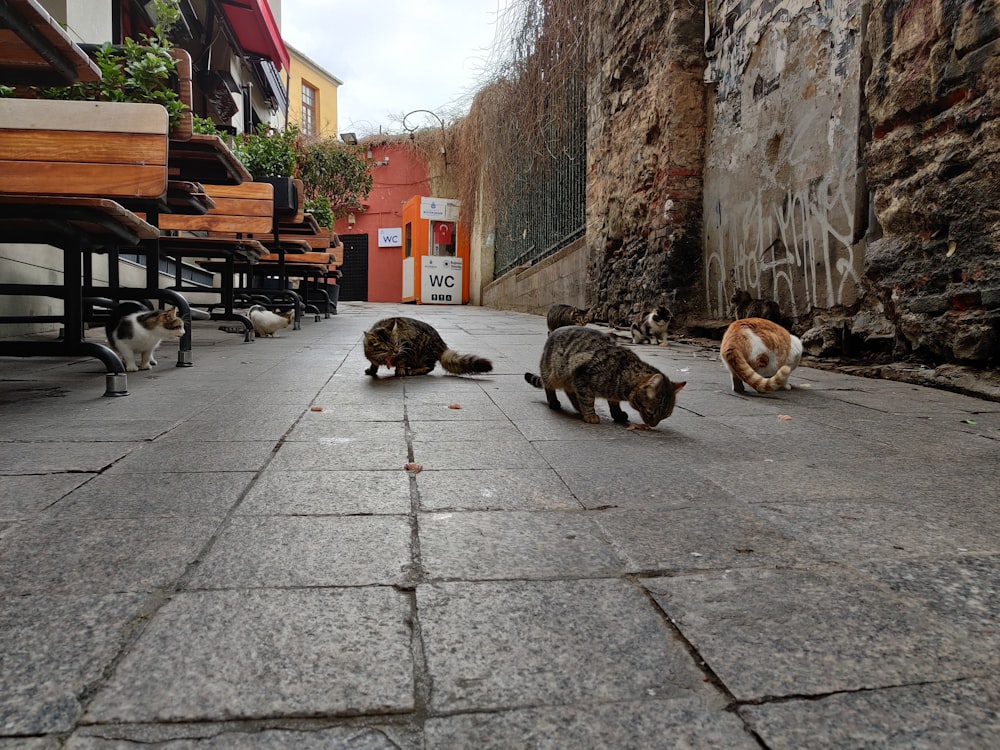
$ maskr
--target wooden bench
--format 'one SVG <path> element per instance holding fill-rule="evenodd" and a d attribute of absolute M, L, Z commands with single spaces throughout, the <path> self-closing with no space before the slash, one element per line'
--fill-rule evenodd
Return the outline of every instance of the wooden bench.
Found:
<path fill-rule="evenodd" d="M 59 86 L 100 80 L 101 72 L 98 67 L 36 0 L 5 0 L 0 7 L 0 83 L 15 86 Z"/>
<path fill-rule="evenodd" d="M 62 342 L 2 342 L 0 354 L 19 356 L 69 356 L 81 354 L 98 357 L 108 368 L 107 396 L 126 393 L 123 364 L 117 354 L 105 345 L 85 341 L 83 298 L 97 294 L 82 282 L 84 258 L 124 246 L 135 246 L 157 238 L 158 230 L 121 204 L 131 201 L 162 202 L 167 192 L 167 112 L 156 104 L 37 100 L 8 98 L 0 100 L 0 241 L 53 246 L 64 250 L 63 284 L 4 284 L 0 293 L 11 296 L 56 298 L 63 301 L 63 315 L 17 315 L 0 318 L 0 323 L 63 323 Z M 163 294 L 186 312 L 186 304 L 179 295 Z"/>
<path fill-rule="evenodd" d="M 218 294 L 223 311 L 209 310 L 212 320 L 232 320 L 243 324 L 245 339 L 248 343 L 255 337 L 250 319 L 236 311 L 235 294 L 236 264 L 254 264 L 268 252 L 257 238 L 257 234 L 269 232 L 273 223 L 273 186 L 267 183 L 245 182 L 238 185 L 205 185 L 205 192 L 214 205 L 203 215 L 164 214 L 158 217 L 160 230 L 159 249 L 161 255 L 173 259 L 178 272 L 172 290 L 192 294 Z M 221 274 L 218 292 L 185 284 L 180 273 L 181 261 L 191 258 L 207 269 Z"/>

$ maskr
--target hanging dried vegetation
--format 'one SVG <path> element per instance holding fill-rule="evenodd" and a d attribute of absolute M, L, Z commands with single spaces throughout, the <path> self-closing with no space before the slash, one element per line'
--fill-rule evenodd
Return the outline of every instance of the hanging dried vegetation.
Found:
<path fill-rule="evenodd" d="M 497 32 L 483 88 L 476 94 L 467 116 L 451 127 L 448 133 L 449 164 L 454 164 L 457 195 L 463 206 L 463 212 L 470 220 L 482 211 L 483 226 L 491 227 L 497 214 L 517 200 L 527 184 L 543 182 L 548 172 L 561 160 L 578 158 L 585 113 L 585 5 L 576 0 L 513 0 L 497 19 Z"/>

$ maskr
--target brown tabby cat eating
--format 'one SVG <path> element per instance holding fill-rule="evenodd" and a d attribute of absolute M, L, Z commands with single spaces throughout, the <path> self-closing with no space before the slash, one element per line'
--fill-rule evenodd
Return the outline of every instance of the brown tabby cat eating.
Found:
<path fill-rule="evenodd" d="M 547 315 L 547 325 L 550 332 L 560 327 L 573 325 L 580 326 L 586 326 L 590 319 L 589 314 L 589 309 L 582 309 L 566 304 L 557 303 L 552 305 L 549 309 Z"/>
<path fill-rule="evenodd" d="M 447 372 L 455 374 L 468 374 L 489 372 L 493 369 L 491 361 L 476 355 L 458 353 L 447 346 L 437 331 L 427 323 L 407 317 L 391 317 L 379 321 L 364 333 L 364 354 L 372 365 L 364 371 L 366 375 L 376 376 L 380 365 L 393 369 L 396 376 L 422 375 L 431 372 L 438 361 Z"/>
<path fill-rule="evenodd" d="M 676 393 L 685 386 L 685 382 L 672 382 L 661 372 L 641 359 L 631 350 L 619 345 L 605 333 L 592 329 L 580 327 L 562 327 L 550 333 L 543 349 L 540 365 L 541 376 L 525 372 L 525 380 L 534 387 L 544 388 L 550 409 L 561 409 L 555 390 L 563 389 L 571 403 L 587 423 L 597 424 L 601 421 L 594 409 L 595 397 L 607 399 L 613 420 L 617 422 L 628 422 L 628 416 L 620 407 L 620 401 L 627 401 L 640 414 L 646 426 L 653 427 L 671 414 L 676 402 Z"/>
<path fill-rule="evenodd" d="M 801 340 L 776 323 L 762 318 L 749 318 L 735 321 L 728 326 L 721 343 L 720 355 L 731 375 L 734 392 L 743 392 L 745 383 L 761 393 L 792 388 L 787 381 L 791 371 L 799 365 L 803 348 Z"/>

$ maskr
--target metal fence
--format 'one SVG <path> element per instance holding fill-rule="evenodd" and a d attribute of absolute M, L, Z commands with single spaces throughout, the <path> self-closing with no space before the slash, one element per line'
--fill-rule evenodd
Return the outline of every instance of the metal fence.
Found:
<path fill-rule="evenodd" d="M 544 153 L 540 156 L 525 150 L 516 168 L 511 200 L 498 206 L 494 251 L 494 279 L 517 267 L 539 261 L 563 248 L 584 234 L 586 201 L 586 111 L 583 83 L 579 82 L 566 90 L 567 106 L 564 116 L 573 123 L 568 127 L 553 128 L 545 135 Z"/>

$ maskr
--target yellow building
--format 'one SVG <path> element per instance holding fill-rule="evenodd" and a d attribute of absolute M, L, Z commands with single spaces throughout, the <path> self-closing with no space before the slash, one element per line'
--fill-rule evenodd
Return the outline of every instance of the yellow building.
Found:
<path fill-rule="evenodd" d="M 328 72 L 301 52 L 286 43 L 291 60 L 288 73 L 288 123 L 297 125 L 303 134 L 318 137 L 336 137 L 338 117 L 337 108 L 337 89 L 343 82 Z"/>

